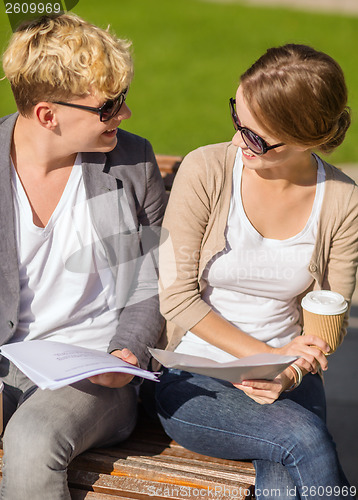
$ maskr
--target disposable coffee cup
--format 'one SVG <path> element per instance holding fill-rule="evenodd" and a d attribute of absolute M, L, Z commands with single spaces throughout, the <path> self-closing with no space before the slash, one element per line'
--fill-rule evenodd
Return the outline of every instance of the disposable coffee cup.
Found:
<path fill-rule="evenodd" d="M 2 434 L 3 430 L 3 394 L 4 384 L 1 380 L 0 385 L 0 435 Z"/>
<path fill-rule="evenodd" d="M 301 303 L 303 311 L 303 327 L 305 335 L 314 335 L 320 337 L 328 343 L 331 348 L 329 354 L 335 351 L 339 345 L 341 340 L 341 330 L 345 313 L 347 311 L 348 305 L 343 296 L 336 292 L 325 290 L 311 291 L 303 298 Z"/>

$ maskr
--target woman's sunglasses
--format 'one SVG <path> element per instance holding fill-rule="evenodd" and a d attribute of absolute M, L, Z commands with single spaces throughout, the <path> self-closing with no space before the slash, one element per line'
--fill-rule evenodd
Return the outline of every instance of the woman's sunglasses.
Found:
<path fill-rule="evenodd" d="M 81 105 L 68 102 L 58 101 L 54 101 L 55 104 L 76 108 L 98 113 L 100 118 L 100 122 L 106 122 L 110 120 L 116 116 L 120 110 L 127 97 L 128 89 L 126 89 L 118 95 L 115 99 L 108 100 L 100 107 L 98 108 Z"/>
<path fill-rule="evenodd" d="M 284 145 L 284 143 L 281 143 L 271 146 L 266 143 L 266 141 L 249 129 L 241 126 L 236 110 L 236 100 L 230 97 L 230 109 L 231 115 L 235 130 L 240 131 L 243 140 L 248 148 L 254 153 L 258 155 L 262 155 L 270 150 Z"/>

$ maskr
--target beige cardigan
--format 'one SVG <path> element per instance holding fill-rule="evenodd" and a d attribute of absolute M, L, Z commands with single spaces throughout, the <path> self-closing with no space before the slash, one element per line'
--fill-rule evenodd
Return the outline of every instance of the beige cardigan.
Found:
<path fill-rule="evenodd" d="M 160 292 L 161 312 L 167 320 L 167 330 L 166 349 L 174 350 L 184 333 L 200 321 L 211 309 L 209 305 L 201 299 L 200 282 L 203 271 L 208 261 L 225 247 L 225 230 L 228 216 L 232 187 L 233 168 L 237 149 L 232 143 L 222 143 L 202 147 L 190 153 L 183 161 L 176 175 L 163 223 L 162 238 L 160 253 Z M 324 162 L 326 176 L 325 192 L 319 222 L 316 241 L 309 268 L 314 281 L 310 288 L 321 289 L 330 289 L 341 293 L 349 303 L 355 288 L 356 274 L 358 259 L 358 188 L 352 179 L 328 163 Z M 347 311 L 340 339 L 341 343 L 346 332 L 349 311 Z"/>

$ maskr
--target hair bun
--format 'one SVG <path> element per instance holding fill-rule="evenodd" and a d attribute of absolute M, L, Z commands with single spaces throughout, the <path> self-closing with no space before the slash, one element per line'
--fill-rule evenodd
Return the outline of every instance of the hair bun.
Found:
<path fill-rule="evenodd" d="M 335 130 L 330 135 L 327 139 L 327 141 L 322 144 L 318 149 L 325 153 L 330 153 L 340 145 L 343 141 L 345 137 L 347 131 L 351 123 L 351 112 L 349 107 L 346 107 L 342 112 L 339 117 L 336 124 Z"/>

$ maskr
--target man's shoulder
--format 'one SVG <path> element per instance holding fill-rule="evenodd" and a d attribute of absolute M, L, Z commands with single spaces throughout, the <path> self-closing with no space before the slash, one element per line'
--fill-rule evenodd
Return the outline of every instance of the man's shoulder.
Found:
<path fill-rule="evenodd" d="M 18 114 L 19 113 L 11 113 L 13 114 L 6 115 L 2 117 L 0 117 L 0 127 L 2 128 L 9 127 L 9 128 L 13 127 L 15 121 L 16 121 Z"/>
<path fill-rule="evenodd" d="M 107 153 L 108 159 L 115 165 L 119 163 L 123 165 L 131 165 L 144 162 L 148 151 L 151 147 L 148 141 L 142 137 L 122 129 L 118 129 L 117 136 L 117 145 L 111 152 Z"/>
<path fill-rule="evenodd" d="M 94 152 L 82 152 L 83 163 L 87 164 L 92 164 L 97 163 L 103 165 L 105 173 L 117 176 L 126 175 L 125 172 L 136 170 L 134 167 L 141 167 L 145 166 L 146 162 L 151 161 L 153 154 L 150 143 L 144 138 L 121 129 L 118 129 L 117 134 L 117 143 L 114 149 L 106 153 Z"/>
<path fill-rule="evenodd" d="M 147 139 L 122 129 L 118 129 L 117 136 L 117 146 L 111 151 L 106 153 L 105 170 L 113 176 L 123 178 L 129 178 L 135 181 L 139 179 L 142 175 L 146 175 L 146 170 L 149 166 L 151 168 L 156 165 L 156 161 L 154 155 L 151 145 Z"/>

